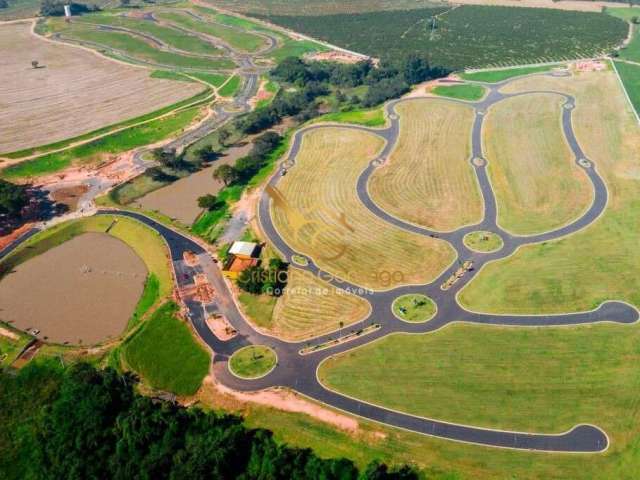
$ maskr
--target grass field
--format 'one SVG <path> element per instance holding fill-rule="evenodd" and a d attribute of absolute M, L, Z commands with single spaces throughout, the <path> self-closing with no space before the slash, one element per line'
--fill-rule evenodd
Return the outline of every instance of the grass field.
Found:
<path fill-rule="evenodd" d="M 212 18 L 203 17 L 206 21 L 201 21 L 194 18 L 185 13 L 179 12 L 163 12 L 157 14 L 157 17 L 172 24 L 180 26 L 189 30 L 213 36 L 222 39 L 234 48 L 249 52 L 254 52 L 265 46 L 265 40 L 260 36 L 221 24 L 214 22 Z"/>
<path fill-rule="evenodd" d="M 482 86 L 471 84 L 462 84 L 460 85 L 440 85 L 435 87 L 432 91 L 433 94 L 440 96 L 469 101 L 476 101 L 482 99 L 487 91 Z"/>
<path fill-rule="evenodd" d="M 372 134 L 338 127 L 328 127 L 321 130 L 306 132 L 296 164 L 280 182 L 278 188 L 281 195 L 272 211 L 276 227 L 293 248 L 312 257 L 321 268 L 361 286 L 376 289 L 386 289 L 399 284 L 429 282 L 453 260 L 453 253 L 448 245 L 437 239 L 427 238 L 399 230 L 380 220 L 361 204 L 355 192 L 357 178 L 368 163 L 383 146 L 382 140 Z"/>
<path fill-rule="evenodd" d="M 0 70 L 0 80 L 3 86 L 0 95 L 0 152 L 8 152 L 63 140 L 149 113 L 193 96 L 203 89 L 199 84 L 184 84 L 178 89 L 173 81 L 150 78 L 148 70 L 115 63 L 86 51 L 63 44 L 50 43 L 31 35 L 29 23 L 0 25 L 0 51 L 4 67 Z M 44 68 L 31 68 L 31 59 L 37 59 Z M 75 88 L 68 88 L 72 80 Z"/>
<path fill-rule="evenodd" d="M 89 25 L 70 24 L 72 25 L 59 31 L 65 39 L 69 39 L 87 42 L 98 47 L 105 47 L 122 53 L 136 60 L 152 63 L 156 65 L 177 68 L 184 68 L 200 70 L 231 69 L 236 66 L 231 60 L 224 58 L 215 59 L 181 54 L 162 50 L 153 46 L 143 38 L 125 32 L 100 30 Z"/>
<path fill-rule="evenodd" d="M 409 294 L 398 297 L 392 304 L 392 310 L 395 316 L 407 322 L 424 322 L 429 320 L 435 315 L 437 307 L 433 301 L 428 296 L 417 294 Z"/>
<path fill-rule="evenodd" d="M 31 338 L 23 333 L 0 322 L 0 372 L 5 367 L 9 366 L 17 357 L 28 343 Z"/>
<path fill-rule="evenodd" d="M 294 268 L 288 268 L 288 283 L 284 293 L 278 300 L 269 323 L 261 326 L 280 338 L 296 341 L 314 337 L 346 327 L 365 318 L 371 310 L 368 302 L 360 297 L 337 290 L 311 273 Z"/>
<path fill-rule="evenodd" d="M 501 249 L 504 243 L 501 237 L 491 232 L 481 231 L 475 231 L 477 232 L 472 232 L 466 235 L 463 239 L 465 245 L 472 250 L 479 252 L 492 252 Z"/>
<path fill-rule="evenodd" d="M 216 0 L 213 4 L 233 11 L 249 13 L 289 15 L 320 15 L 342 13 L 359 13 L 368 11 L 413 9 L 430 6 L 434 3 L 427 0 L 349 0 L 337 2 L 333 0 L 316 0 L 312 3 L 305 0 Z"/>
<path fill-rule="evenodd" d="M 622 42 L 627 35 L 628 29 L 624 21 L 606 14 L 543 9 L 465 5 L 451 10 L 446 6 L 425 9 L 314 16 L 306 15 L 290 16 L 280 15 L 273 11 L 261 14 L 267 19 L 277 24 L 338 46 L 380 58 L 391 58 L 413 53 L 426 55 L 431 63 L 455 69 L 470 67 L 509 66 L 595 56 L 611 50 Z M 439 15 L 436 28 L 431 28 L 431 17 Z"/>
<path fill-rule="evenodd" d="M 615 65 L 618 72 L 635 110 L 640 113 L 640 65 L 631 64 L 623 62 L 616 61 Z"/>
<path fill-rule="evenodd" d="M 397 145 L 386 164 L 373 174 L 369 183 L 369 190 L 372 198 L 384 210 L 405 220 L 438 230 L 452 230 L 466 224 L 481 220 L 482 202 L 472 166 L 469 162 L 470 150 L 470 133 L 474 117 L 473 110 L 466 106 L 438 100 L 411 100 L 398 105 L 396 109 L 400 117 L 400 132 Z"/>
<path fill-rule="evenodd" d="M 546 72 L 552 70 L 553 66 L 544 65 L 546 66 L 526 67 L 496 70 L 473 72 L 465 72 L 460 74 L 460 77 L 467 80 L 491 83 L 497 83 L 518 76 Z"/>
<path fill-rule="evenodd" d="M 113 26 L 126 28 L 141 33 L 147 34 L 173 48 L 194 54 L 215 55 L 219 55 L 223 52 L 217 48 L 212 44 L 197 37 L 169 27 L 162 26 L 155 22 L 125 17 L 120 14 L 99 13 L 97 14 L 83 15 L 79 17 L 77 21 L 83 23 Z"/>
<path fill-rule="evenodd" d="M 181 131 L 194 121 L 200 112 L 200 107 L 191 107 L 175 114 L 99 138 L 90 142 L 55 153 L 51 153 L 7 167 L 0 172 L 0 176 L 10 179 L 35 177 L 54 173 L 74 164 L 80 164 L 97 163 L 109 154 L 113 155 L 145 145 L 155 143 Z"/>
<path fill-rule="evenodd" d="M 189 75 L 205 82 L 215 87 L 219 87 L 224 84 L 228 77 L 224 75 L 211 73 L 206 73 L 196 72 L 194 73 L 189 73 Z"/>
<path fill-rule="evenodd" d="M 623 48 L 619 52 L 620 58 L 633 61 L 640 61 L 640 38 L 638 35 L 638 25 L 632 23 L 632 34 L 631 41 Z M 640 8 L 607 8 L 605 13 L 624 20 L 630 23 L 633 17 L 640 17 Z"/>
<path fill-rule="evenodd" d="M 338 391 L 382 405 L 422 416 L 492 428 L 542 432 L 563 432 L 578 423 L 593 423 L 604 429 L 610 437 L 611 445 L 608 454 L 591 456 L 547 455 L 541 463 L 539 454 L 514 453 L 510 455 L 495 449 L 466 446 L 467 456 L 484 458 L 484 468 L 493 471 L 493 475 L 464 477 L 472 478 L 507 478 L 501 475 L 507 470 L 512 478 L 631 478 L 637 459 L 637 387 L 640 375 L 636 367 L 640 326 L 601 325 L 570 328 L 503 328 L 488 326 L 454 325 L 428 335 L 395 335 L 327 360 L 318 371 L 322 382 Z M 518 465 L 504 470 L 503 459 L 519 459 Z"/>
<path fill-rule="evenodd" d="M 498 223 L 510 232 L 522 235 L 537 233 L 557 228 L 580 216 L 591 203 L 593 195 L 591 184 L 584 172 L 574 163 L 573 155 L 562 133 L 561 117 L 563 98 L 550 94 L 534 94 L 508 99 L 490 108 L 485 122 L 483 135 L 484 149 L 489 165 L 488 169 L 498 206 Z"/>
<path fill-rule="evenodd" d="M 588 157 L 594 161 L 609 190 L 608 207 L 598 221 L 578 233 L 557 241 L 523 247 L 509 258 L 487 265 L 469 285 L 460 292 L 460 301 L 470 309 L 494 312 L 535 313 L 578 311 L 594 308 L 606 299 L 625 300 L 640 307 L 640 285 L 636 272 L 638 264 L 636 240 L 640 234 L 638 223 L 633 220 L 640 212 L 640 172 L 637 165 L 637 153 L 640 149 L 640 130 L 613 71 L 584 73 L 572 78 L 554 78 L 522 79 L 509 87 L 509 91 L 529 90 L 533 88 L 564 90 L 575 95 L 577 100 L 573 123 L 577 138 Z"/>
<path fill-rule="evenodd" d="M 237 75 L 233 75 L 222 87 L 218 89 L 218 94 L 224 97 L 230 97 L 234 96 L 237 92 L 241 85 L 242 81 L 241 77 Z"/>
<path fill-rule="evenodd" d="M 143 377 L 148 384 L 157 389 L 165 390 L 180 395 L 192 395 L 198 390 L 203 379 L 209 370 L 210 356 L 194 339 L 188 326 L 176 317 L 178 306 L 170 301 L 154 312 L 149 321 L 132 337 L 122 346 L 122 353 L 125 363 Z"/>
<path fill-rule="evenodd" d="M 231 357 L 229 361 L 229 368 L 234 374 L 240 377 L 250 379 L 259 378 L 270 372 L 275 366 L 277 361 L 277 357 L 274 351 L 269 347 L 258 345 L 253 345 L 243 348 L 235 352 Z"/>
<path fill-rule="evenodd" d="M 348 123 L 362 125 L 370 127 L 379 127 L 384 126 L 386 122 L 384 112 L 382 108 L 374 108 L 376 109 L 360 110 L 353 110 L 341 112 L 334 112 L 323 115 L 313 120 L 313 122 L 329 122 Z"/>

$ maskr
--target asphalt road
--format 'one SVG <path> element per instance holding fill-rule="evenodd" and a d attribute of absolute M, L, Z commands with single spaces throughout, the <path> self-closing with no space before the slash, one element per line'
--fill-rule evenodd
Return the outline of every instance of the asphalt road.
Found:
<path fill-rule="evenodd" d="M 371 333 L 356 336 L 353 340 L 303 356 L 299 351 L 309 344 L 319 345 L 337 336 L 335 332 L 302 342 L 287 342 L 255 331 L 238 310 L 219 268 L 199 243 L 139 213 L 124 211 L 100 210 L 98 214 L 117 214 L 137 219 L 156 230 L 167 242 L 175 270 L 178 287 L 193 284 L 194 275 L 205 273 L 217 293 L 212 303 L 204 305 L 187 301 L 188 314 L 193 327 L 214 352 L 214 371 L 217 379 L 233 389 L 247 391 L 276 386 L 284 386 L 339 409 L 381 423 L 440 438 L 497 447 L 543 451 L 592 453 L 606 450 L 609 443 L 607 436 L 599 427 L 591 425 L 577 425 L 568 432 L 536 433 L 500 431 L 415 416 L 377 406 L 327 389 L 317 379 L 316 373 L 319 363 L 328 357 L 396 332 L 424 333 L 436 330 L 456 321 L 495 325 L 540 326 L 576 325 L 606 321 L 629 324 L 638 321 L 638 311 L 626 303 L 609 301 L 593 311 L 551 315 L 493 315 L 466 311 L 457 303 L 455 294 L 474 277 L 483 264 L 510 255 L 518 246 L 559 238 L 581 229 L 595 221 L 606 206 L 608 192 L 592 161 L 586 158 L 575 137 L 572 125 L 572 115 L 575 99 L 561 92 L 545 92 L 563 96 L 565 103 L 562 118 L 562 129 L 578 165 L 592 182 L 594 198 L 591 206 L 583 216 L 563 227 L 553 231 L 531 236 L 514 236 L 497 226 L 496 200 L 486 173 L 486 161 L 479 165 L 472 161 L 484 199 L 484 217 L 480 223 L 450 232 L 436 232 L 410 224 L 389 215 L 377 206 L 367 194 L 366 184 L 373 171 L 392 150 L 398 137 L 399 125 L 395 107 L 401 102 L 414 101 L 410 99 L 395 100 L 385 105 L 391 122 L 385 130 L 351 126 L 342 128 L 356 128 L 380 135 L 388 141 L 384 151 L 362 172 L 356 187 L 359 198 L 375 214 L 396 227 L 424 235 L 436 235 L 451 244 L 461 260 L 473 260 L 475 267 L 447 291 L 439 287 L 458 267 L 457 261 L 430 284 L 398 287 L 392 290 L 360 293 L 372 306 L 372 314 L 361 323 L 348 327 L 349 332 L 376 323 L 381 327 Z M 262 344 L 273 348 L 279 357 L 277 367 L 266 376 L 255 380 L 242 380 L 230 373 L 227 365 L 229 357 L 238 349 L 251 344 Z M 403 322 L 390 313 L 394 298 L 409 293 L 421 293 L 430 296 L 438 307 L 436 317 L 425 323 Z M 492 105 L 512 96 L 500 93 L 498 89 L 510 81 L 487 86 L 489 93 L 482 101 L 470 103 L 477 112 L 472 133 L 472 158 L 484 158 L 481 141 L 484 113 Z M 476 229 L 494 232 L 502 237 L 505 246 L 497 252 L 484 254 L 470 251 L 461 240 L 465 234 Z M 270 197 L 264 193 L 259 203 L 259 218 L 263 229 L 272 244 L 290 261 L 295 252 L 279 235 L 273 224 L 270 213 Z M 220 341 L 206 325 L 206 318 L 213 313 L 222 313 L 239 333 L 229 341 Z M 359 286 L 332 278 L 310 259 L 309 265 L 302 268 L 320 276 L 339 288 L 346 289 L 358 294 Z M 283 164 L 288 168 L 294 168 L 304 130 L 294 136 L 289 158 Z M 196 267 L 189 267 L 183 260 L 184 251 L 193 251 L 201 263 Z M 281 170 L 271 178 L 269 185 L 276 186 L 282 174 Z M 327 127 L 316 125 L 305 130 Z"/>

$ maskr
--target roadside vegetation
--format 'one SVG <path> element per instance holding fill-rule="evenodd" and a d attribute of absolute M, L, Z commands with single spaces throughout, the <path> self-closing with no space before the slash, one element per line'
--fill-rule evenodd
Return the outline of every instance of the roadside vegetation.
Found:
<path fill-rule="evenodd" d="M 148 321 L 131 337 L 121 347 L 122 359 L 129 368 L 140 374 L 149 385 L 156 389 L 168 391 L 180 395 L 193 395 L 198 389 L 209 370 L 210 356 L 204 348 L 197 343 L 185 322 L 177 317 L 178 307 L 174 302 L 168 302 L 154 312 Z"/>
<path fill-rule="evenodd" d="M 494 70 L 471 72 L 464 72 L 460 74 L 460 77 L 466 80 L 491 83 L 497 83 L 514 77 L 536 73 L 541 73 L 550 71 L 556 67 L 548 65 L 542 65 L 544 66 L 525 67 Z"/>
<path fill-rule="evenodd" d="M 631 102 L 636 112 L 640 113 L 640 65 L 633 64 L 619 61 L 615 61 L 615 67 L 618 73 Z"/>
<path fill-rule="evenodd" d="M 462 84 L 460 85 L 440 85 L 433 88 L 432 93 L 436 95 L 456 99 L 470 101 L 477 101 L 483 98 L 486 92 L 486 91 L 482 86 L 471 84 Z"/>
<path fill-rule="evenodd" d="M 545 9 L 464 5 L 457 8 L 440 7 L 436 8 L 314 16 L 310 15 L 288 16 L 266 13 L 263 17 L 277 24 L 347 49 L 384 59 L 415 53 L 425 55 L 431 64 L 453 69 L 535 63 L 573 58 L 585 58 L 607 53 L 620 44 L 627 34 L 627 25 L 624 21 L 605 14 Z"/>

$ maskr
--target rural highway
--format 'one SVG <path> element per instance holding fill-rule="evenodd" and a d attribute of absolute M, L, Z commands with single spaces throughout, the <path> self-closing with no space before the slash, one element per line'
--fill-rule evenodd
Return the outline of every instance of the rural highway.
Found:
<path fill-rule="evenodd" d="M 195 330 L 214 353 L 213 368 L 217 380 L 235 390 L 248 391 L 277 386 L 288 387 L 327 405 L 376 422 L 439 438 L 495 447 L 552 452 L 593 453 L 605 451 L 609 445 L 607 434 L 595 425 L 577 425 L 565 432 L 521 432 L 496 430 L 406 414 L 343 395 L 327 388 L 317 379 L 317 370 L 322 361 L 335 354 L 347 351 L 393 333 L 428 333 L 458 321 L 490 325 L 533 326 L 556 326 L 586 324 L 605 321 L 629 324 L 638 321 L 638 311 L 627 303 L 608 301 L 593 311 L 551 315 L 494 315 L 467 311 L 457 303 L 456 293 L 473 279 L 481 267 L 488 262 L 508 256 L 520 246 L 559 238 L 584 228 L 596 220 L 607 205 L 608 191 L 593 162 L 585 156 L 574 134 L 572 119 L 576 99 L 562 92 L 543 92 L 560 96 L 564 101 L 561 127 L 578 166 L 591 181 L 594 195 L 591 206 L 581 217 L 559 229 L 533 236 L 514 236 L 497 225 L 496 199 L 488 178 L 481 140 L 484 116 L 489 107 L 507 98 L 542 92 L 530 92 L 508 95 L 499 91 L 509 80 L 495 85 L 485 84 L 488 94 L 479 102 L 463 102 L 474 107 L 476 113 L 472 134 L 472 156 L 469 160 L 476 173 L 484 201 L 484 215 L 481 222 L 450 232 L 437 232 L 408 223 L 388 214 L 373 202 L 366 189 L 370 176 L 394 148 L 399 132 L 399 118 L 394 108 L 400 103 L 415 101 L 409 98 L 392 101 L 387 104 L 388 126 L 382 129 L 340 125 L 341 128 L 354 128 L 370 132 L 387 140 L 385 148 L 360 175 L 356 188 L 360 200 L 374 214 L 395 227 L 427 236 L 436 235 L 450 244 L 457 253 L 459 261 L 472 260 L 475 266 L 447 291 L 439 288 L 460 266 L 456 261 L 434 281 L 425 285 L 402 286 L 388 291 L 368 291 L 332 276 L 309 258 L 309 265 L 302 267 L 292 263 L 290 268 L 300 268 L 316 274 L 333 285 L 360 295 L 372 305 L 368 319 L 343 329 L 343 333 L 374 327 L 350 340 L 303 355 L 300 350 L 310 345 L 323 345 L 341 334 L 336 332 L 302 342 L 287 342 L 255 330 L 239 311 L 221 271 L 205 248 L 198 242 L 140 213 L 120 210 L 99 210 L 97 215 L 114 214 L 134 218 L 155 230 L 164 238 L 170 251 L 178 288 L 194 285 L 194 275 L 205 274 L 215 290 L 215 299 L 207 305 L 185 299 L 187 314 Z M 239 379 L 228 370 L 228 359 L 238 349 L 252 344 L 268 345 L 278 354 L 278 365 L 266 376 L 253 380 Z M 405 323 L 390 312 L 395 297 L 412 293 L 428 295 L 437 304 L 437 312 L 433 319 L 423 323 Z M 270 242 L 290 263 L 293 255 L 298 255 L 277 232 L 271 216 L 271 198 L 264 192 L 258 206 L 261 225 Z M 480 253 L 469 250 L 462 241 L 465 234 L 477 230 L 494 232 L 504 240 L 504 248 L 492 253 Z M 223 314 L 239 334 L 227 342 L 219 340 L 206 325 L 206 318 L 215 313 Z M 269 186 L 276 187 L 284 169 L 294 168 L 304 132 L 327 126 L 315 125 L 300 131 L 294 136 L 289 156 L 269 182 Z M 182 260 L 186 250 L 195 253 L 200 261 L 196 267 L 189 266 Z"/>
<path fill-rule="evenodd" d="M 402 99 L 389 102 L 386 106 L 389 125 L 382 129 L 340 125 L 341 128 L 355 128 L 373 133 L 387 140 L 386 146 L 361 174 L 356 187 L 360 200 L 375 215 L 394 226 L 423 235 L 435 235 L 448 242 L 455 249 L 460 260 L 473 260 L 474 268 L 446 291 L 439 287 L 460 267 L 457 261 L 430 284 L 399 287 L 388 291 L 364 291 L 360 287 L 338 279 L 324 271 L 309 258 L 308 266 L 291 266 L 312 272 L 337 287 L 363 296 L 373 307 L 368 319 L 343 329 L 343 333 L 378 326 L 345 342 L 302 355 L 300 350 L 310 345 L 322 345 L 340 335 L 336 332 L 302 342 L 287 342 L 255 330 L 238 310 L 219 268 L 200 244 L 139 213 L 119 211 L 115 213 L 136 218 L 159 232 L 169 244 L 179 288 L 192 284 L 194 275 L 205 273 L 216 291 L 216 299 L 207 305 L 187 300 L 188 315 L 194 328 L 214 353 L 214 372 L 217 379 L 232 389 L 247 391 L 277 386 L 288 387 L 316 400 L 341 410 L 378 422 L 435 437 L 496 447 L 554 452 L 602 453 L 610 443 L 604 431 L 593 425 L 577 425 L 567 432 L 532 433 L 494 430 L 410 415 L 375 405 L 332 391 L 320 383 L 316 374 L 319 365 L 325 359 L 393 333 L 428 333 L 458 321 L 490 325 L 531 326 L 553 326 L 574 325 L 608 321 L 629 324 L 638 321 L 638 311 L 627 303 L 608 301 L 593 311 L 551 315 L 494 315 L 467 311 L 458 304 L 455 294 L 473 279 L 483 264 L 512 254 L 518 246 L 560 238 L 584 228 L 597 219 L 607 204 L 608 192 L 592 161 L 586 157 L 574 134 L 572 120 L 575 98 L 560 92 L 534 92 L 503 94 L 498 90 L 510 81 L 493 85 L 485 84 L 488 94 L 479 102 L 462 102 L 474 107 L 476 114 L 472 134 L 472 156 L 469 160 L 476 173 L 484 201 L 484 216 L 480 223 L 449 232 L 432 231 L 403 221 L 386 213 L 369 198 L 366 186 L 370 176 L 395 147 L 399 132 L 399 119 L 395 109 L 397 104 L 415 99 Z M 591 181 L 594 194 L 591 206 L 581 217 L 556 230 L 531 236 L 515 236 L 498 226 L 496 200 L 488 178 L 481 140 L 484 117 L 489 107 L 507 98 L 535 93 L 555 94 L 563 99 L 562 130 L 575 158 L 576 164 Z M 227 360 L 238 349 L 251 344 L 267 345 L 277 352 L 278 366 L 266 376 L 255 380 L 243 380 L 230 373 Z M 424 323 L 407 323 L 391 314 L 391 305 L 396 297 L 410 293 L 426 294 L 437 304 L 438 310 L 434 318 Z M 263 229 L 272 244 L 291 262 L 292 255 L 300 255 L 281 238 L 272 221 L 270 196 L 264 193 L 259 204 L 259 218 Z M 485 254 L 469 250 L 463 243 L 464 234 L 478 230 L 491 231 L 503 238 L 504 246 L 499 251 Z M 206 319 L 216 313 L 224 315 L 239 335 L 228 341 L 220 341 L 207 326 Z M 300 131 L 294 136 L 289 155 L 280 170 L 270 179 L 269 186 L 275 187 L 282 175 L 282 169 L 294 168 L 304 132 L 328 126 L 316 125 Z M 183 260 L 184 251 L 196 252 L 201 263 L 196 267 L 189 267 Z M 115 212 L 102 210 L 99 214 Z"/>

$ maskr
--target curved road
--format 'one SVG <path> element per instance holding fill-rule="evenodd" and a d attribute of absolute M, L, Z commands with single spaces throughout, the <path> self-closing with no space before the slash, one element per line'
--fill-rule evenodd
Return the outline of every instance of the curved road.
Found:
<path fill-rule="evenodd" d="M 576 162 L 592 182 L 594 197 L 592 204 L 585 214 L 568 225 L 553 231 L 531 236 L 514 236 L 497 226 L 496 200 L 487 175 L 481 140 L 484 115 L 490 106 L 512 96 L 498 92 L 511 79 L 495 85 L 485 84 L 490 93 L 480 102 L 462 102 L 473 107 L 476 113 L 472 134 L 472 153 L 471 164 L 475 170 L 484 200 L 484 218 L 480 223 L 449 232 L 436 232 L 405 222 L 388 214 L 378 207 L 369 196 L 366 188 L 368 180 L 375 169 L 394 147 L 399 133 L 399 119 L 394 106 L 413 99 L 394 100 L 386 105 L 390 125 L 383 129 L 339 125 L 343 128 L 355 128 L 371 132 L 386 139 L 388 143 L 380 154 L 362 173 L 357 183 L 357 195 L 373 213 L 396 227 L 423 235 L 435 235 L 448 242 L 456 251 L 460 260 L 473 260 L 475 268 L 468 272 L 448 290 L 441 290 L 440 285 L 459 268 L 456 262 L 430 284 L 405 286 L 386 291 L 364 291 L 359 287 L 332 277 L 321 269 L 310 259 L 309 265 L 300 268 L 318 275 L 334 285 L 365 297 L 372 305 L 372 312 L 366 320 L 348 327 L 350 331 L 376 324 L 378 328 L 348 341 L 304 355 L 299 351 L 310 344 L 319 345 L 339 335 L 336 331 L 305 342 L 287 342 L 254 330 L 238 310 L 222 273 L 205 248 L 195 241 L 137 212 L 101 210 L 96 214 L 115 214 L 134 218 L 154 229 L 165 239 L 169 248 L 179 288 L 192 285 L 196 274 L 206 274 L 216 293 L 214 300 L 206 305 L 185 298 L 187 313 L 194 328 L 214 352 L 214 373 L 220 382 L 237 390 L 255 390 L 275 386 L 284 386 L 339 409 L 371 420 L 431 436 L 489 446 L 540 451 L 593 453 L 605 451 L 610 443 L 606 434 L 595 425 L 577 425 L 567 432 L 533 433 L 494 430 L 415 416 L 378 406 L 329 390 L 318 381 L 316 374 L 319 365 L 325 359 L 395 332 L 428 333 L 456 321 L 495 325 L 538 326 L 574 325 L 607 321 L 629 324 L 638 321 L 638 311 L 627 303 L 608 301 L 593 311 L 553 315 L 491 315 L 467 311 L 457 303 L 456 293 L 473 278 L 482 265 L 510 254 L 521 245 L 556 239 L 581 229 L 595 221 L 605 208 L 607 201 L 607 190 L 592 161 L 586 158 L 576 139 L 572 125 L 572 114 L 576 99 L 563 93 L 549 92 L 564 97 L 562 129 L 575 157 Z M 274 349 L 279 357 L 277 367 L 266 376 L 255 380 L 243 380 L 230 373 L 227 365 L 229 357 L 237 350 L 251 344 L 264 344 Z M 406 323 L 391 315 L 391 304 L 396 297 L 408 293 L 421 293 L 431 297 L 438 307 L 435 317 L 426 323 Z M 290 261 L 292 256 L 297 254 L 278 234 L 270 214 L 270 197 L 264 193 L 259 204 L 259 217 L 262 227 L 272 244 Z M 476 230 L 485 230 L 497 233 L 504 241 L 504 247 L 496 252 L 484 254 L 470 251 L 462 241 L 465 234 Z M 220 341 L 206 325 L 207 316 L 216 313 L 223 314 L 239 334 L 229 341 Z M 294 137 L 289 156 L 281 168 L 291 168 L 300 149 L 300 142 L 304 131 L 328 127 L 317 125 L 298 132 Z M 199 266 L 189 267 L 183 260 L 184 251 L 192 251 L 198 256 Z M 270 179 L 269 186 L 275 187 L 283 173 L 281 169 Z M 542 92 L 525 92 L 518 95 Z"/>

